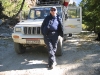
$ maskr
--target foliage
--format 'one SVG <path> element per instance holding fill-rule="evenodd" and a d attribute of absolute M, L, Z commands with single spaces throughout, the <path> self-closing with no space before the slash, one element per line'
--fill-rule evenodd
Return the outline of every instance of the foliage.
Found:
<path fill-rule="evenodd" d="M 71 3 L 73 4 L 69 4 L 69 6 L 77 6 L 75 2 Z"/>
<path fill-rule="evenodd" d="M 82 29 L 85 30 L 87 29 L 87 26 L 84 24 L 82 24 Z"/>
<path fill-rule="evenodd" d="M 23 0 L 0 0 L 2 3 L 2 5 L 4 9 L 3 13 L 8 16 L 11 17 L 16 14 L 19 10 L 21 6 Z M 28 9 L 27 5 L 25 3 L 23 9 L 24 10 Z"/>
<path fill-rule="evenodd" d="M 4 9 L 2 5 L 2 2 L 0 0 L 0 19 L 4 18 L 8 18 L 9 17 L 2 13 L 4 12 L 2 12 Z"/>
<path fill-rule="evenodd" d="M 82 14 L 83 22 L 86 26 L 87 24 L 87 30 L 98 32 L 99 32 L 100 30 L 99 27 L 100 29 L 100 16 L 99 12 L 100 6 L 100 1 L 98 0 L 82 0 L 80 4 L 80 5 L 82 8 Z M 98 31 L 98 30 L 99 30 L 99 31 Z"/>

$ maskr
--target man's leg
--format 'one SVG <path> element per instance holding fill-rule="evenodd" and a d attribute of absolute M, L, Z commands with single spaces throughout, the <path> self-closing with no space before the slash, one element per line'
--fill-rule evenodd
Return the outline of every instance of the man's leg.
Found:
<path fill-rule="evenodd" d="M 54 53 L 52 59 L 53 57 L 53 63 L 57 61 L 56 60 L 55 54 L 57 50 L 58 38 L 58 34 L 55 34 L 52 38 L 52 40 L 53 52 Z"/>
<path fill-rule="evenodd" d="M 58 33 L 55 33 L 53 36 L 48 38 L 49 37 L 45 37 L 44 40 L 46 45 L 47 45 L 49 57 L 48 60 L 48 64 L 51 68 L 53 64 L 53 63 L 57 61 L 56 60 L 55 54 L 57 49 L 58 37 Z"/>
<path fill-rule="evenodd" d="M 53 47 L 51 41 L 51 39 L 46 37 L 44 39 L 45 44 L 47 45 L 49 57 L 48 60 L 48 65 L 52 65 L 53 63 L 53 57 L 55 53 L 54 54 Z"/>

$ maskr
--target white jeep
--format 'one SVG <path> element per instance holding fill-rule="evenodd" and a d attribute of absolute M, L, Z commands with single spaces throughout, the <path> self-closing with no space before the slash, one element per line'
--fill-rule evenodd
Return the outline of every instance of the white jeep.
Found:
<path fill-rule="evenodd" d="M 41 28 L 40 28 L 43 21 L 45 17 L 49 14 L 50 10 L 50 9 L 52 6 L 52 5 L 49 6 L 38 6 L 31 8 L 29 13 L 28 18 L 27 20 L 23 20 L 19 22 L 19 23 L 15 25 L 14 29 L 14 33 L 13 31 L 12 36 L 14 43 L 15 50 L 18 54 L 23 53 L 24 53 L 27 46 L 45 45 L 43 38 L 43 35 L 41 33 Z M 80 8 L 81 9 L 80 7 L 69 7 L 67 8 L 62 5 L 56 5 L 57 8 L 58 12 L 58 13 L 62 19 L 63 29 L 64 36 L 66 34 L 73 33 L 77 33 L 81 32 L 82 28 L 81 22 L 82 22 L 81 12 Z M 57 49 L 56 55 L 62 55 L 62 44 L 63 38 L 59 36 L 58 48 Z M 53 7 L 54 6 L 55 6 L 54 4 Z"/>

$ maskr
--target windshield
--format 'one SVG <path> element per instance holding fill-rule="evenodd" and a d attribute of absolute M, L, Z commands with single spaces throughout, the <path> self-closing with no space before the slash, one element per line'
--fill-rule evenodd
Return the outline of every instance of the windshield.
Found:
<path fill-rule="evenodd" d="M 40 8 L 34 8 L 30 10 L 29 17 L 27 18 L 32 19 L 43 19 L 48 15 L 50 14 L 50 8 L 52 7 L 40 7 L 42 8 L 38 7 Z M 57 9 L 58 13 L 56 14 L 60 15 L 61 18 L 61 7 L 57 7 Z"/>

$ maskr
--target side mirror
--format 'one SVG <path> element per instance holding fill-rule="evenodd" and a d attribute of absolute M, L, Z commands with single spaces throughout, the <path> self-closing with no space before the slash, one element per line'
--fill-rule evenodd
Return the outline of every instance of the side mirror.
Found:
<path fill-rule="evenodd" d="M 69 19 L 68 18 L 68 15 L 66 13 L 65 15 L 65 20 Z"/>

